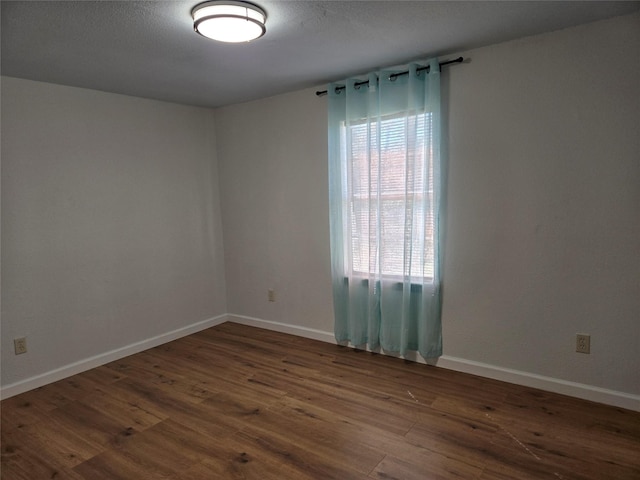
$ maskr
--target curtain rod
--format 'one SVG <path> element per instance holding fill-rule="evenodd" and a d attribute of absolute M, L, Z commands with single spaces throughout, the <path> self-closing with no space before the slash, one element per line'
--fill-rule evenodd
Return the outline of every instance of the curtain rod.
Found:
<path fill-rule="evenodd" d="M 464 59 L 463 57 L 458 57 L 458 58 L 451 60 L 444 61 L 439 63 L 440 67 L 453 64 L 462 63 Z M 402 71 L 397 73 L 392 74 L 389 76 L 390 80 L 394 79 L 400 76 L 407 75 L 409 74 L 409 71 Z M 364 80 L 366 81 L 357 82 L 353 85 L 356 87 L 369 84 L 369 80 Z M 428 72 L 431 66 L 427 65 L 417 69 L 418 72 L 426 70 Z M 315 95 L 320 96 L 326 95 L 329 91 L 325 90 L 323 91 L 317 91 Z M 336 91 L 340 91 L 346 89 L 345 85 L 336 87 Z"/>

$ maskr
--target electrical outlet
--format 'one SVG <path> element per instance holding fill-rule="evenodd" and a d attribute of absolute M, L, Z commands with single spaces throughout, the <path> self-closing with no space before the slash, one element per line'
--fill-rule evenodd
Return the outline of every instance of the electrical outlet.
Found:
<path fill-rule="evenodd" d="M 268 292 L 268 301 L 271 302 L 275 302 L 275 290 L 273 289 L 269 289 Z"/>
<path fill-rule="evenodd" d="M 16 355 L 23 354 L 27 352 L 27 344 L 26 337 L 21 337 L 23 338 L 18 338 L 14 339 L 14 347 L 15 353 Z"/>
<path fill-rule="evenodd" d="M 576 334 L 576 352 L 581 353 L 590 354 L 590 335 L 586 334 Z"/>

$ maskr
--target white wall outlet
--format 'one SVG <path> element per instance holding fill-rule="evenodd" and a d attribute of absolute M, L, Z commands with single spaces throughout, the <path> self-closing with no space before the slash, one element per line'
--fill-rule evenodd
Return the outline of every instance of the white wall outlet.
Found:
<path fill-rule="evenodd" d="M 576 352 L 581 353 L 590 354 L 590 335 L 586 334 L 576 334 Z"/>
<path fill-rule="evenodd" d="M 268 301 L 271 302 L 275 302 L 275 290 L 273 289 L 269 289 L 268 292 Z"/>
<path fill-rule="evenodd" d="M 23 338 L 18 338 L 14 339 L 14 347 L 15 353 L 16 355 L 23 354 L 27 352 L 27 344 L 26 337 L 21 337 Z"/>

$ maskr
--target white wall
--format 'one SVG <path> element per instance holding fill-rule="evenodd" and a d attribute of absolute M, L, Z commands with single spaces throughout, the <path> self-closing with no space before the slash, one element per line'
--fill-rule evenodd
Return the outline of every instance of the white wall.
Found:
<path fill-rule="evenodd" d="M 472 63 L 450 69 L 450 154 L 449 239 L 447 246 L 445 333 L 446 354 L 543 375 L 630 393 L 640 394 L 640 111 L 640 15 L 629 16 L 467 52 Z M 591 333 L 591 355 L 575 353 L 575 333 Z"/>
<path fill-rule="evenodd" d="M 333 311 L 330 284 L 330 262 L 328 238 L 327 187 L 326 102 L 316 98 L 312 91 L 305 90 L 256 102 L 242 104 L 215 111 L 221 120 L 217 122 L 218 154 L 221 179 L 221 202 L 223 206 L 223 229 L 225 241 L 225 258 L 229 312 L 251 317 L 325 331 L 333 331 Z M 267 291 L 274 288 L 277 302 L 268 302 Z"/>
<path fill-rule="evenodd" d="M 559 380 L 629 394 L 634 403 L 640 393 L 640 140 L 640 15 L 632 15 L 462 53 L 470 62 L 445 69 L 444 76 L 448 96 L 450 161 L 444 302 L 444 353 L 450 360 Z M 278 322 L 288 326 L 332 332 L 332 317 L 328 243 L 328 205 L 326 181 L 326 98 L 317 98 L 312 89 L 221 109 L 216 111 L 229 311 L 245 322 Z M 575 353 L 575 333 L 592 334 L 591 355 Z M 277 302 L 267 303 L 267 288 L 276 288 Z"/>
<path fill-rule="evenodd" d="M 100 92 L 2 77 L 2 386 L 6 387 L 91 358 L 160 336 L 226 313 L 226 299 L 213 111 Z M 27 336 L 28 354 L 14 356 L 13 338 Z"/>

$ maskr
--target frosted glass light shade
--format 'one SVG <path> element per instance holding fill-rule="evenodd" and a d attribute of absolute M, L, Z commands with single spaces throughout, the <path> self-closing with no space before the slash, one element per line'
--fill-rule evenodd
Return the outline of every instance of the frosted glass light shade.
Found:
<path fill-rule="evenodd" d="M 266 14 L 262 9 L 250 3 L 239 1 L 208 1 L 195 6 L 192 11 L 192 15 L 194 22 L 194 30 L 201 35 L 214 40 L 233 43 L 247 42 L 260 37 L 266 32 L 265 24 Z"/>

